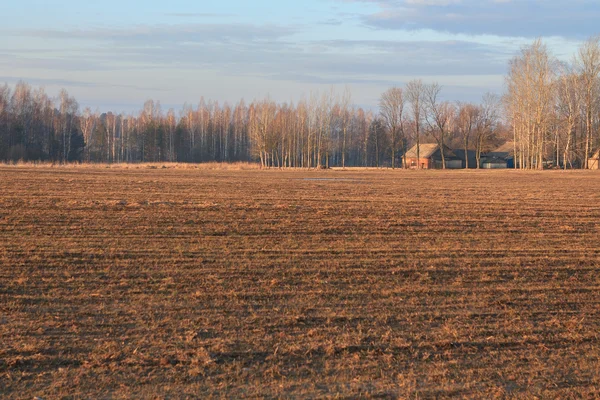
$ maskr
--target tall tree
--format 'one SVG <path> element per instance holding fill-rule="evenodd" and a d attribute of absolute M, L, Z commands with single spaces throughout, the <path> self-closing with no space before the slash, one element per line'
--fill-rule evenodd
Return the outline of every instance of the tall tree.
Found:
<path fill-rule="evenodd" d="M 466 169 L 470 168 L 468 155 L 470 140 L 472 136 L 474 126 L 478 118 L 479 113 L 479 109 L 476 105 L 468 103 L 459 103 L 457 112 L 455 125 L 458 131 L 464 146 L 465 167 Z"/>
<path fill-rule="evenodd" d="M 573 144 L 573 138 L 579 122 L 581 111 L 581 85 L 582 81 L 578 74 L 574 73 L 568 66 L 564 65 L 562 73 L 556 86 L 556 91 L 557 99 L 556 103 L 557 119 L 556 139 L 557 165 L 560 161 L 561 152 L 563 168 L 566 169 L 568 165 L 572 165 L 571 148 Z"/>
<path fill-rule="evenodd" d="M 341 119 L 342 143 L 341 155 L 342 161 L 342 168 L 346 168 L 347 141 L 348 143 L 348 131 L 350 124 L 351 109 L 350 111 L 351 95 L 350 91 L 347 86 L 341 98 L 340 109 Z"/>
<path fill-rule="evenodd" d="M 67 90 L 61 90 L 59 95 L 60 107 L 60 124 L 59 131 L 61 132 L 63 149 L 62 161 L 67 161 L 70 152 L 71 136 L 73 122 L 78 110 L 78 103 L 74 98 L 69 96 Z"/>
<path fill-rule="evenodd" d="M 512 122 L 517 125 L 520 159 L 521 168 L 543 168 L 543 161 L 546 141 L 552 120 L 553 108 L 554 82 L 557 63 L 541 40 L 536 40 L 529 46 L 524 47 L 519 55 L 511 60 L 507 80 L 508 91 L 506 102 L 511 105 Z"/>
<path fill-rule="evenodd" d="M 446 169 L 445 144 L 445 140 L 448 126 L 454 115 L 454 106 L 449 102 L 439 102 L 439 96 L 441 92 L 441 87 L 438 83 L 433 83 L 425 86 L 425 118 L 430 128 L 431 132 L 439 146 L 442 160 L 442 169 Z"/>
<path fill-rule="evenodd" d="M 583 157 L 584 169 L 588 168 L 588 161 L 590 154 L 590 150 L 592 139 L 594 135 L 594 113 L 598 106 L 598 101 L 600 93 L 598 93 L 598 79 L 600 75 L 600 36 L 595 36 L 586 41 L 579 49 L 575 62 L 577 68 L 581 77 L 581 88 L 583 92 L 582 101 L 585 114 L 585 148 Z"/>
<path fill-rule="evenodd" d="M 481 165 L 481 156 L 489 139 L 494 135 L 499 121 L 499 106 L 500 104 L 498 96 L 491 93 L 486 93 L 483 97 L 482 103 L 477 114 L 477 118 L 475 122 L 476 161 L 478 170 Z"/>
<path fill-rule="evenodd" d="M 403 165 L 406 166 L 406 151 L 404 137 L 403 115 L 405 102 L 403 90 L 397 87 L 394 87 L 389 89 L 381 95 L 379 102 L 379 107 L 382 120 L 390 135 L 391 143 L 391 161 L 392 169 L 396 168 L 396 157 L 398 149 L 398 141 L 403 145 L 403 154 L 404 160 Z"/>
<path fill-rule="evenodd" d="M 419 79 L 410 81 L 406 86 L 405 91 L 407 100 L 410 102 L 412 114 L 414 131 L 414 140 L 416 144 L 416 149 L 417 159 L 420 159 L 420 143 L 421 125 L 423 114 L 425 91 L 425 87 L 422 81 Z M 419 164 L 418 168 L 420 168 L 420 161 Z"/>
<path fill-rule="evenodd" d="M 91 162 L 90 147 L 93 138 L 93 134 L 96 128 L 97 120 L 97 115 L 91 111 L 90 107 L 86 107 L 83 112 L 83 115 L 79 119 L 80 126 L 80 130 L 83 134 L 84 142 L 87 146 L 84 157 L 87 162 Z"/>

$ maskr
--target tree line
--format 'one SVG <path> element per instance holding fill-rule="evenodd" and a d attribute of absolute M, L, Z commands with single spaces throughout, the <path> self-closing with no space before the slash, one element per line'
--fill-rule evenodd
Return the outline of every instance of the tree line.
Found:
<path fill-rule="evenodd" d="M 442 100 L 442 86 L 413 79 L 402 87 L 391 87 L 380 96 L 378 111 L 354 106 L 350 91 L 313 93 L 308 98 L 295 103 L 277 103 L 269 98 L 233 104 L 202 100 L 196 105 L 187 104 L 179 111 L 170 109 L 165 112 L 158 101 L 148 100 L 138 113 L 97 112 L 87 107 L 81 110 L 77 101 L 63 89 L 56 98 L 49 97 L 43 88 L 33 88 L 25 82 L 19 82 L 12 88 L 6 84 L 0 87 L 0 160 L 7 162 L 21 160 L 29 161 L 117 163 L 126 162 L 218 162 L 255 161 L 266 167 L 290 167 L 315 168 L 336 166 L 399 167 L 406 165 L 405 154 L 409 148 L 416 145 L 417 157 L 422 143 L 439 143 L 442 154 L 442 167 L 446 164 L 446 147 L 475 152 L 477 168 L 483 153 L 508 140 L 514 142 L 516 166 L 523 168 L 541 168 L 550 163 L 571 168 L 588 168 L 588 159 L 600 144 L 598 129 L 600 121 L 600 40 L 594 37 L 583 44 L 571 64 L 559 63 L 540 39 L 525 48 L 510 61 L 504 97 L 487 94 L 476 104 Z"/>
<path fill-rule="evenodd" d="M 447 145 L 461 145 L 483 151 L 501 137 L 497 98 L 489 94 L 480 105 L 438 101 L 442 86 L 415 80 L 408 83 L 405 88 L 393 87 L 381 95 L 378 112 L 353 106 L 349 90 L 337 95 L 333 90 L 311 94 L 310 98 L 296 103 L 277 103 L 267 98 L 247 104 L 242 100 L 234 105 L 202 100 L 195 106 L 187 104 L 178 112 L 170 108 L 165 114 L 158 101 L 148 100 L 139 113 L 132 114 L 107 112 L 94 112 L 88 107 L 80 110 L 78 102 L 63 89 L 56 98 L 50 98 L 42 88 L 33 88 L 25 82 L 19 82 L 12 90 L 8 85 L 0 86 L 0 159 L 6 162 L 22 160 L 29 161 L 118 163 L 125 162 L 219 162 L 256 161 L 265 167 L 288 167 L 315 168 L 337 166 L 398 167 L 403 165 L 402 157 L 410 145 L 435 141 Z"/>

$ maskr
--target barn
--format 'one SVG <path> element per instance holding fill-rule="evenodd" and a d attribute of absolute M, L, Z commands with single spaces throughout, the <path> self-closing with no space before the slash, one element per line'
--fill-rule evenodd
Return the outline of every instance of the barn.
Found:
<path fill-rule="evenodd" d="M 435 143 L 419 144 L 419 157 L 417 157 L 417 145 L 413 146 L 406 154 L 407 167 L 411 169 L 442 169 L 442 159 L 439 145 Z M 447 169 L 461 169 L 463 163 L 461 159 L 459 159 L 449 147 L 444 146 L 444 153 Z"/>
<path fill-rule="evenodd" d="M 596 170 L 600 169 L 600 149 L 597 151 L 596 151 L 592 157 L 588 159 L 588 169 L 591 169 Z"/>
<path fill-rule="evenodd" d="M 506 169 L 507 167 L 507 162 L 505 159 L 497 157 L 487 157 L 481 161 L 481 168 L 486 169 Z"/>
<path fill-rule="evenodd" d="M 482 168 L 496 169 L 499 168 L 514 168 L 514 158 L 515 142 L 510 141 L 487 153 L 482 160 L 481 165 Z M 489 164 L 489 168 L 483 165 L 487 162 Z M 500 167 L 503 160 L 505 165 L 506 166 Z"/>
<path fill-rule="evenodd" d="M 454 149 L 453 151 L 456 156 L 460 159 L 462 164 L 461 168 L 466 169 L 468 164 L 468 169 L 473 169 L 477 168 L 477 159 L 475 150 L 467 150 L 466 153 L 464 149 Z"/>

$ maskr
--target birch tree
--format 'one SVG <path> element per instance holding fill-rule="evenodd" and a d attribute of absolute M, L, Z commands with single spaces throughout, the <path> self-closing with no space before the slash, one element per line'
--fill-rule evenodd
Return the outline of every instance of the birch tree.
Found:
<path fill-rule="evenodd" d="M 585 115 L 585 139 L 583 159 L 583 165 L 585 169 L 589 169 L 588 161 L 590 154 L 592 139 L 594 135 L 594 114 L 597 107 L 599 95 L 598 87 L 599 85 L 598 79 L 600 75 L 600 36 L 595 36 L 586 41 L 580 48 L 575 59 L 575 64 L 581 79 L 582 101 L 583 110 Z"/>
<path fill-rule="evenodd" d="M 340 109 L 341 116 L 342 146 L 341 152 L 342 168 L 346 168 L 347 141 L 348 143 L 348 132 L 350 124 L 351 116 L 350 104 L 351 102 L 351 94 L 348 88 L 346 86 L 344 93 L 341 98 Z"/>
<path fill-rule="evenodd" d="M 86 107 L 83 112 L 83 115 L 79 118 L 80 128 L 84 138 L 86 144 L 85 155 L 86 162 L 90 162 L 90 148 L 93 138 L 93 134 L 96 129 L 97 119 L 97 115 L 88 107 Z"/>

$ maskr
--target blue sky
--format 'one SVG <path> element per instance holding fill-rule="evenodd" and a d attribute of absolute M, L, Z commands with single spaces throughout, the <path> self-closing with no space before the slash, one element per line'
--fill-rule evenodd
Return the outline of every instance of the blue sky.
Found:
<path fill-rule="evenodd" d="M 415 78 L 442 83 L 444 97 L 449 100 L 476 101 L 487 91 L 501 93 L 508 60 L 537 37 L 543 37 L 551 50 L 562 59 L 569 61 L 582 40 L 599 32 L 600 2 L 587 0 L 552 0 L 308 0 L 301 2 L 263 0 L 171 1 L 105 0 L 96 2 L 23 0 L 1 2 L 0 13 L 4 17 L 0 32 L 0 80 L 12 84 L 22 79 L 36 86 L 44 86 L 51 96 L 64 87 L 84 105 L 102 110 L 131 111 L 139 109 L 146 99 L 160 100 L 164 108 L 179 108 L 186 102 L 196 104 L 201 97 L 234 103 L 243 98 L 247 100 L 269 96 L 278 101 L 294 101 L 310 96 L 311 91 L 350 88 L 355 104 L 375 108 L 380 92 Z"/>

